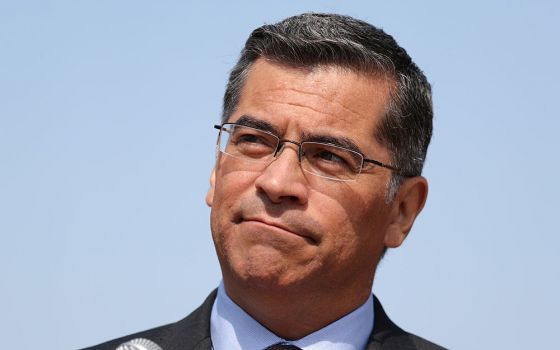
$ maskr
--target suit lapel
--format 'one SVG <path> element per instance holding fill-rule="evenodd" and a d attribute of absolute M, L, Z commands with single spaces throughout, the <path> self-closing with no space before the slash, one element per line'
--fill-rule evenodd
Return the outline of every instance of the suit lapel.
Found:
<path fill-rule="evenodd" d="M 212 345 L 210 335 L 210 319 L 212 307 L 218 291 L 214 290 L 207 298 L 201 306 L 185 318 L 170 326 L 167 333 L 168 338 L 166 341 L 167 344 L 161 344 L 163 349 L 168 350 L 184 350 L 188 349 L 201 350 L 210 350 Z"/>
<path fill-rule="evenodd" d="M 407 349 L 407 348 L 416 349 L 408 337 L 408 333 L 403 330 L 390 320 L 383 308 L 379 300 L 374 295 L 374 326 L 368 342 L 366 350 L 376 350 Z"/>

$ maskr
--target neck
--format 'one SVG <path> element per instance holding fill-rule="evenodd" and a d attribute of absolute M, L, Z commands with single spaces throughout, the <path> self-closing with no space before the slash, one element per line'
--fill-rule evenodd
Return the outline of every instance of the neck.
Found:
<path fill-rule="evenodd" d="M 363 286 L 358 289 L 354 286 L 345 290 L 334 290 L 333 286 L 327 286 L 322 293 L 308 291 L 301 287 L 277 287 L 273 288 L 259 287 L 254 284 L 247 286 L 229 282 L 224 275 L 224 286 L 228 295 L 233 301 L 258 322 L 278 336 L 284 339 L 293 340 L 302 338 L 318 330 L 343 317 L 361 306 L 368 298 L 371 292 L 371 283 Z"/>

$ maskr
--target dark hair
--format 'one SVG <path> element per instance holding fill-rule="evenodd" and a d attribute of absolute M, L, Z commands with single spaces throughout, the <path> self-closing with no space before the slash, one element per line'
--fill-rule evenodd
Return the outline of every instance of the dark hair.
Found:
<path fill-rule="evenodd" d="M 241 52 L 239 60 L 231 72 L 225 93 L 222 120 L 226 121 L 236 109 L 244 83 L 252 65 L 258 58 L 262 57 L 282 65 L 297 68 L 311 68 L 323 65 L 331 65 L 345 68 L 361 73 L 387 77 L 393 82 L 386 113 L 375 136 L 391 151 L 393 163 L 400 171 L 394 174 L 390 182 L 388 198 L 392 199 L 404 177 L 409 176 L 416 176 L 421 174 L 432 132 L 432 116 L 431 87 L 423 73 L 393 38 L 382 30 L 360 20 L 347 16 L 331 14 L 306 13 L 288 18 L 278 23 L 257 28 L 251 34 Z"/>

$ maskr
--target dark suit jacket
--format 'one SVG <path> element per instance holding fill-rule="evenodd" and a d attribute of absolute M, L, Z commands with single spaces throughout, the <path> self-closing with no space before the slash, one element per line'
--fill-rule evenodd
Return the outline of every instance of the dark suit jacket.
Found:
<path fill-rule="evenodd" d="M 81 350 L 115 350 L 120 344 L 135 338 L 145 338 L 153 341 L 166 350 L 211 350 L 210 325 L 210 317 L 213 304 L 217 294 L 216 290 L 210 294 L 202 305 L 188 316 L 178 322 L 119 338 L 99 345 Z M 366 350 L 438 350 L 443 348 L 415 335 L 406 332 L 393 323 L 385 313 L 378 299 L 374 300 L 374 327 L 369 339 Z"/>

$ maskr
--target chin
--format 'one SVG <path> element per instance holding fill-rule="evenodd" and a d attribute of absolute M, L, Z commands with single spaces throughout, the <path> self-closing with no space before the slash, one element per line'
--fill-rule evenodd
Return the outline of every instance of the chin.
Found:
<path fill-rule="evenodd" d="M 309 281 L 309 278 L 312 273 L 311 264 L 297 265 L 290 264 L 290 261 L 283 260 L 274 255 L 264 256 L 250 256 L 236 262 L 231 262 L 232 272 L 235 280 L 246 288 L 262 290 L 277 291 L 298 287 Z"/>
<path fill-rule="evenodd" d="M 285 283 L 286 275 L 289 274 L 289 268 L 280 260 L 269 257 L 263 259 L 262 255 L 257 257 L 248 257 L 237 263 L 230 265 L 234 267 L 234 271 L 240 280 L 250 283 L 265 284 L 278 284 Z"/>
<path fill-rule="evenodd" d="M 317 252 L 315 247 L 293 245 L 289 240 L 287 244 L 283 239 L 265 240 L 255 233 L 249 237 L 259 237 L 255 240 L 239 239 L 240 235 L 230 236 L 226 239 L 221 239 L 217 245 L 218 254 L 224 277 L 224 281 L 228 281 L 243 288 L 258 289 L 263 291 L 268 290 L 280 290 L 301 285 L 320 272 L 321 266 Z"/>

